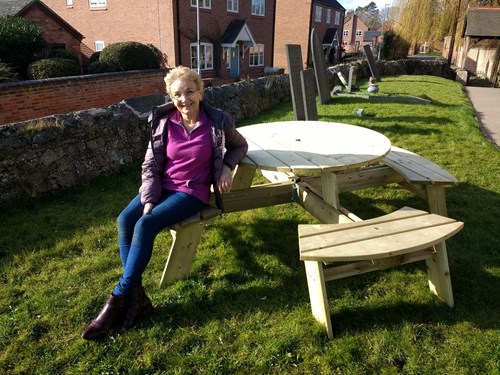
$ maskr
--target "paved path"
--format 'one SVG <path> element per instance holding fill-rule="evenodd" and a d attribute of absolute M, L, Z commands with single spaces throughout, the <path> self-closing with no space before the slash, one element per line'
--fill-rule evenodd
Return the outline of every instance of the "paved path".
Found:
<path fill-rule="evenodd" d="M 496 144 L 497 148 L 500 148 L 500 88 L 476 87 L 470 86 L 466 86 L 465 89 L 470 100 L 473 106 L 484 133 L 490 140 Z"/>

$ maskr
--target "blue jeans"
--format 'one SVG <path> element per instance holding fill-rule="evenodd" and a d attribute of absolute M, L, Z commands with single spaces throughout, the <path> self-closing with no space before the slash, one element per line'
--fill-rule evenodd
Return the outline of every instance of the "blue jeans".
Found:
<path fill-rule="evenodd" d="M 163 229 L 187 218 L 204 208 L 207 205 L 194 196 L 182 192 L 164 191 L 163 197 L 148 215 L 143 215 L 143 206 L 140 201 L 141 195 L 137 195 L 121 213 L 118 218 L 118 240 L 121 259 L 124 270 L 119 282 L 112 293 L 116 296 L 124 296 L 129 295 L 133 288 L 139 285 L 142 281 L 142 275 L 151 258 L 154 240 L 158 233 Z"/>

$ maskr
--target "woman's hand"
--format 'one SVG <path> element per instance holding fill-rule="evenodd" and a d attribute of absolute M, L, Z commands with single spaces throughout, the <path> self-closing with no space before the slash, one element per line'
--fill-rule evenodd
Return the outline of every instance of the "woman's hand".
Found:
<path fill-rule="evenodd" d="M 146 203 L 144 204 L 143 215 L 146 215 L 150 213 L 153 209 L 155 205 L 152 203 Z"/>
<path fill-rule="evenodd" d="M 226 193 L 230 191 L 232 186 L 232 175 L 231 170 L 228 166 L 224 165 L 223 166 L 221 176 L 219 181 L 218 182 L 217 187 L 218 185 L 218 190 L 222 193 Z"/>

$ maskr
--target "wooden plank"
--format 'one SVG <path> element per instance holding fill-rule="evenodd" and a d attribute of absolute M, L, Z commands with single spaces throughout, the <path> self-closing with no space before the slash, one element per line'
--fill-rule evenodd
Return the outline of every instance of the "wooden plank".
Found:
<path fill-rule="evenodd" d="M 365 260 L 361 261 L 324 268 L 324 277 L 326 282 L 339 279 L 358 275 L 370 272 L 381 270 L 380 264 L 380 260 Z M 393 257 L 385 258 L 382 260 L 390 259 L 394 259 L 393 266 L 401 265 L 419 261 L 426 260 L 434 256 L 434 251 L 431 249 L 428 249 Z M 383 269 L 387 268 L 385 263 Z"/>
<path fill-rule="evenodd" d="M 352 222 L 347 215 L 344 215 L 341 211 L 326 203 L 322 198 L 310 191 L 305 183 L 300 182 L 296 184 L 297 188 L 297 203 L 301 205 L 303 208 L 320 221 L 324 223 L 345 223 Z"/>
<path fill-rule="evenodd" d="M 449 223 L 417 229 L 407 232 L 402 232 L 393 234 L 389 234 L 383 237 L 372 236 L 356 242 L 350 242 L 338 245 L 326 245 L 316 250 L 306 248 L 304 252 L 302 245 L 300 247 L 302 260 L 320 260 L 326 262 L 363 260 L 368 258 L 377 259 L 406 253 L 420 250 L 436 244 L 443 241 L 457 233 L 462 229 L 464 223 L 458 222 Z M 306 243 L 305 246 L 312 246 Z"/>
<path fill-rule="evenodd" d="M 435 246 L 436 252 L 434 256 L 426 261 L 427 266 L 429 287 L 431 291 L 451 307 L 454 307 L 454 301 L 452 289 L 450 273 L 447 254 L 446 245 L 444 241 Z"/>
<path fill-rule="evenodd" d="M 193 223 L 183 227 L 173 233 L 172 232 L 173 241 L 169 255 L 160 281 L 160 286 L 169 285 L 178 280 L 185 278 L 189 272 L 196 250 L 200 240 L 204 225 L 199 225 L 202 223 Z"/>
<path fill-rule="evenodd" d="M 355 223 L 339 226 L 340 225 L 320 224 L 300 224 L 298 229 L 300 237 L 314 236 L 318 234 L 331 233 L 337 231 L 343 231 L 350 228 L 357 228 L 361 226 L 371 226 L 374 224 L 380 224 L 397 220 L 414 217 L 425 215 L 429 214 L 425 211 L 419 210 L 406 206 L 398 210 L 382 216 L 364 221 L 360 223 Z"/>
<path fill-rule="evenodd" d="M 316 320 L 325 326 L 329 339 L 333 338 L 333 333 L 327 294 L 325 282 L 321 263 L 313 261 L 305 261 L 304 263 L 306 272 L 308 288 L 312 313 Z"/>
<path fill-rule="evenodd" d="M 429 160 L 411 152 L 397 147 L 391 146 L 391 152 L 385 156 L 384 163 L 395 169 L 404 176 L 408 182 L 430 184 L 457 184 L 458 180 L 447 171 L 435 163 Z"/>

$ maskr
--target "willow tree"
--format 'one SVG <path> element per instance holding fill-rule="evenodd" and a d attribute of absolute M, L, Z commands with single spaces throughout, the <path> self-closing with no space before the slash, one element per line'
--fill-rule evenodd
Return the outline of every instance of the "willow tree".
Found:
<path fill-rule="evenodd" d="M 466 14 L 468 6 L 500 6 L 500 0 L 396 0 L 394 6 L 394 12 L 395 20 L 399 23 L 398 34 L 415 49 L 420 44 L 426 42 L 435 43 L 442 42 L 445 36 L 450 36 L 450 51 L 447 59 L 451 63 L 452 54 L 455 47 L 455 41 L 460 40 L 464 24 Z"/>

